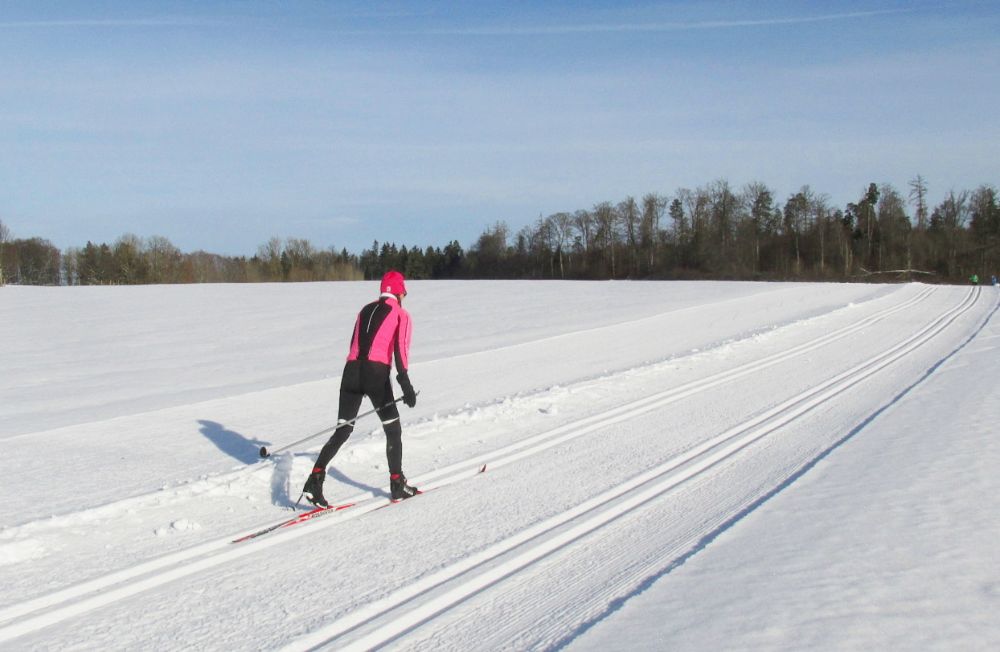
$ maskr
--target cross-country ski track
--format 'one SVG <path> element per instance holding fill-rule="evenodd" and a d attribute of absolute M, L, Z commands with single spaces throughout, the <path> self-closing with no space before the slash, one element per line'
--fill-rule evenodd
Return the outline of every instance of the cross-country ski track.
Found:
<path fill-rule="evenodd" d="M 188 647 L 260 649 L 552 649 L 564 647 L 651 583 L 665 577 L 798 478 L 864 428 L 866 423 L 972 338 L 997 309 L 996 293 L 978 288 L 943 288 L 910 284 L 767 328 L 766 322 L 707 347 L 610 370 L 593 370 L 572 381 L 501 397 L 499 402 L 457 406 L 445 415 L 405 425 L 407 454 L 429 441 L 441 448 L 471 429 L 453 453 L 438 453 L 436 467 L 407 466 L 412 481 L 428 493 L 391 507 L 376 478 L 330 500 L 354 505 L 304 524 L 234 543 L 238 537 L 286 518 L 319 440 L 300 451 L 193 479 L 189 485 L 125 498 L 66 515 L 5 528 L 5 540 L 25 541 L 63 527 L 99 531 L 146 509 L 191 510 L 213 491 L 261 491 L 277 504 L 225 533 L 207 527 L 190 533 L 189 544 L 164 553 L 145 546 L 131 563 L 23 599 L 5 600 L 0 612 L 0 643 L 27 648 L 62 647 L 67 640 L 89 648 L 136 648 L 151 639 Z M 367 438 L 360 429 L 351 443 L 379 450 L 380 436 L 372 424 Z M 141 627 L 131 626 L 136 601 L 149 616 Z M 495 366 L 504 364 L 504 346 L 484 354 Z M 25 569 L 21 585 L 38 581 L 24 562 L 4 570 Z M 600 326 L 627 337 L 634 324 Z M 85 549 L 75 563 L 87 564 Z"/>

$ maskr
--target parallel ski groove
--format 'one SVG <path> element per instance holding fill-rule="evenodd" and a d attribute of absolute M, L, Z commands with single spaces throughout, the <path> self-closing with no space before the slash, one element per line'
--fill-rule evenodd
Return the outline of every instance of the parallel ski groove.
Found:
<path fill-rule="evenodd" d="M 355 500 L 352 508 L 328 520 L 316 522 L 313 526 L 282 531 L 248 545 L 232 547 L 230 537 L 209 542 L 97 578 L 57 592 L 4 608 L 0 612 L 0 623 L 15 621 L 0 628 L 0 642 L 43 628 L 203 570 L 232 561 L 250 553 L 335 524 L 346 518 L 355 518 L 386 505 L 388 498 L 363 495 Z M 648 412 L 695 394 L 743 377 L 841 339 L 901 311 L 921 303 L 934 292 L 935 288 L 928 288 L 913 297 L 877 312 L 853 324 L 806 343 L 727 371 L 637 400 L 623 406 L 552 429 L 493 452 L 488 461 L 490 467 L 504 466 L 602 428 L 621 419 Z M 419 482 L 428 489 L 452 484 L 478 475 L 482 463 L 468 460 L 447 466 L 419 477 Z"/>
<path fill-rule="evenodd" d="M 928 342 L 974 306 L 980 295 L 980 288 L 973 288 L 962 301 L 913 335 L 877 356 L 791 398 L 763 414 L 739 425 L 664 463 L 573 508 L 524 530 L 452 565 L 406 586 L 288 644 L 283 650 L 309 650 L 334 644 L 340 650 L 365 650 L 380 646 L 420 626 L 478 592 L 494 587 L 553 553 L 571 545 L 585 536 L 734 456 L 742 450 L 875 374 Z"/>
<path fill-rule="evenodd" d="M 761 484 L 749 492 L 714 492 L 713 510 L 689 521 L 663 538 L 641 536 L 643 514 L 658 513 L 661 517 L 683 504 L 680 494 L 693 482 L 688 481 L 656 497 L 603 526 L 596 537 L 591 532 L 510 575 L 434 618 L 432 628 L 419 624 L 404 633 L 407 650 L 447 649 L 456 633 L 473 628 L 482 616 L 478 610 L 487 602 L 492 612 L 502 612 L 505 617 L 478 640 L 484 649 L 558 649 L 627 598 L 649 586 L 648 582 L 665 574 L 704 548 L 706 538 L 720 532 L 738 516 L 760 505 L 760 500 L 814 460 L 816 454 L 825 451 L 843 435 L 829 432 L 829 439 L 818 438 L 812 454 L 790 461 L 781 473 L 767 475 Z M 736 453 L 695 478 L 703 487 L 713 484 L 728 486 L 727 481 L 716 482 L 717 471 L 729 474 L 746 460 Z M 620 565 L 606 552 L 602 555 L 591 552 L 600 546 L 629 550 Z M 778 441 L 791 442 L 782 432 L 757 443 L 756 447 Z M 840 385 L 827 401 L 839 401 L 842 393 L 852 388 Z M 949 326 L 950 321 L 926 336 L 925 342 Z M 911 354 L 919 342 L 895 358 L 895 362 Z M 544 581 L 545 591 L 538 591 L 538 584 Z M 588 536 L 586 545 L 574 545 Z M 434 600 L 429 594 L 420 600 Z"/>

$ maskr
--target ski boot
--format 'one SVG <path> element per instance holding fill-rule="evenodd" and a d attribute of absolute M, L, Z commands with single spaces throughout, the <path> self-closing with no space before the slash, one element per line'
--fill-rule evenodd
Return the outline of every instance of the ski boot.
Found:
<path fill-rule="evenodd" d="M 318 507 L 329 507 L 329 503 L 324 497 L 322 488 L 326 473 L 325 469 L 314 468 L 314 469 L 303 486 L 302 493 L 312 504 Z"/>
<path fill-rule="evenodd" d="M 391 498 L 393 502 L 397 502 L 421 493 L 417 488 L 408 484 L 404 474 L 390 474 L 390 482 Z"/>

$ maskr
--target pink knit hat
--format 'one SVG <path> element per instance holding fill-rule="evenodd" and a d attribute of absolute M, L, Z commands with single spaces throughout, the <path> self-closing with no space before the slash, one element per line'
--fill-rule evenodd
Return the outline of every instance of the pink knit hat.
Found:
<path fill-rule="evenodd" d="M 389 270 L 382 278 L 380 289 L 380 293 L 389 293 L 395 295 L 406 295 L 405 279 L 401 273 L 395 270 Z"/>

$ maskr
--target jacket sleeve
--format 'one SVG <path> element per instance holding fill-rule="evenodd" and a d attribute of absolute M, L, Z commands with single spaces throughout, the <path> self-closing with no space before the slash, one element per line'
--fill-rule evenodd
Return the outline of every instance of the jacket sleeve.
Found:
<path fill-rule="evenodd" d="M 395 348 L 395 361 L 397 372 L 404 373 L 408 371 L 409 359 L 409 350 L 412 333 L 412 322 L 408 313 L 404 310 L 400 309 Z"/>
<path fill-rule="evenodd" d="M 348 354 L 348 360 L 357 360 L 360 352 L 359 341 L 359 334 L 361 317 L 359 315 L 356 319 L 353 330 Z"/>

